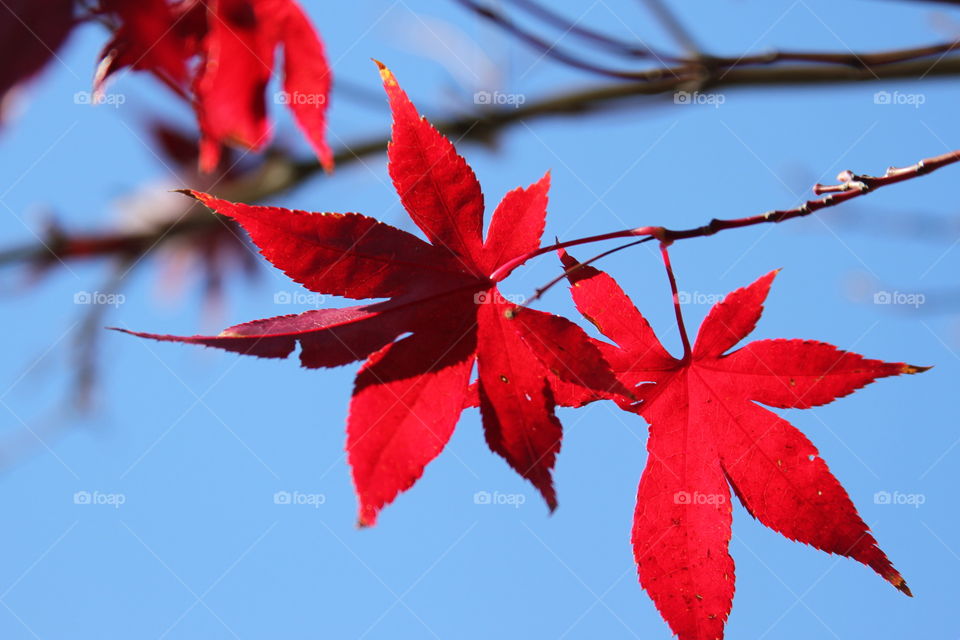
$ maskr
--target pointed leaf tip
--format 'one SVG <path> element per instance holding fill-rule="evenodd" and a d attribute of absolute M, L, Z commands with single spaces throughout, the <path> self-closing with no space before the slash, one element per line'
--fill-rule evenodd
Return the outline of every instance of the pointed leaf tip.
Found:
<path fill-rule="evenodd" d="M 907 585 L 904 579 L 898 574 L 889 581 L 900 591 L 909 597 L 913 597 L 912 591 L 910 589 Z"/>
<path fill-rule="evenodd" d="M 383 83 L 386 88 L 391 88 L 398 87 L 398 84 L 391 70 L 381 62 L 374 59 L 373 61 L 377 66 Z"/>
<path fill-rule="evenodd" d="M 933 366 L 919 366 L 904 364 L 902 366 L 901 373 L 910 375 L 925 372 L 933 368 Z"/>

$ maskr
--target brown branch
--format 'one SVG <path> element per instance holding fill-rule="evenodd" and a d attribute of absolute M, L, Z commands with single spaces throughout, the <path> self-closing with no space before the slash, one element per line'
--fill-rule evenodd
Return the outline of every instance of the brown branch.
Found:
<path fill-rule="evenodd" d="M 690 32 L 663 0 L 641 0 L 642 2 L 660 23 L 671 37 L 690 55 L 697 57 L 702 55 L 703 49 Z"/>
<path fill-rule="evenodd" d="M 487 109 L 475 114 L 446 119 L 430 119 L 440 131 L 461 141 L 488 142 L 498 133 L 518 123 L 541 118 L 580 115 L 614 107 L 633 101 L 670 94 L 686 86 L 691 79 L 659 75 L 644 81 L 624 83 L 620 82 L 572 91 L 527 102 L 518 106 Z M 877 68 L 862 68 L 816 64 L 791 66 L 782 68 L 762 67 L 732 70 L 704 85 L 712 89 L 745 89 L 763 87 L 797 87 L 815 85 L 847 84 L 885 80 L 929 79 L 960 74 L 960 55 L 952 54 L 935 61 L 917 60 L 887 64 Z M 255 179 L 258 184 L 246 189 L 253 201 L 262 200 L 286 191 L 319 172 L 320 166 L 314 161 L 299 162 L 278 158 Z M 384 151 L 390 137 L 385 135 L 350 144 L 336 154 L 336 164 L 341 166 Z"/>
<path fill-rule="evenodd" d="M 648 58 L 654 57 L 660 60 L 675 60 L 672 56 L 654 50 L 642 43 L 635 44 L 588 28 L 571 21 L 550 9 L 532 0 L 508 0 L 512 3 L 551 26 L 589 42 L 598 47 L 614 53 L 629 57 Z"/>
<path fill-rule="evenodd" d="M 604 76 L 621 79 L 636 79 L 645 77 L 646 72 L 641 72 L 626 70 L 619 70 L 591 63 L 568 52 L 554 43 L 550 43 L 531 31 L 525 29 L 516 24 L 505 15 L 490 7 L 471 0 L 455 0 L 460 4 L 477 15 L 498 26 L 512 36 L 544 55 L 574 68 Z"/>
<path fill-rule="evenodd" d="M 866 69 L 948 54 L 960 48 L 960 40 L 925 46 L 884 52 L 868 53 L 853 53 L 789 51 L 776 51 L 739 58 L 726 57 L 722 58 L 707 58 L 718 67 L 739 67 L 764 64 L 774 64 L 784 62 L 805 62 L 838 65 Z"/>
<path fill-rule="evenodd" d="M 880 188 L 926 175 L 943 167 L 960 161 L 960 149 L 920 161 L 910 166 L 901 168 L 889 167 L 882 176 L 864 175 L 846 171 L 839 174 L 835 185 L 814 185 L 813 192 L 824 197 L 809 200 L 794 208 L 782 210 L 772 210 L 758 215 L 733 219 L 714 219 L 702 226 L 680 230 L 657 226 L 646 226 L 623 230 L 562 242 L 556 242 L 515 258 L 503 264 L 489 276 L 491 281 L 497 282 L 507 277 L 511 272 L 531 259 L 557 249 L 616 239 L 635 237 L 654 238 L 667 245 L 679 240 L 711 236 L 721 231 L 784 221 L 807 216 L 819 210 L 838 205 Z"/>
<path fill-rule="evenodd" d="M 178 221 L 156 226 L 146 230 L 80 234 L 68 235 L 57 227 L 51 228 L 41 242 L 27 244 L 0 251 L 0 265 L 22 263 L 44 267 L 60 261 L 71 260 L 97 259 L 105 257 L 117 257 L 126 258 L 135 257 L 145 252 L 161 238 L 170 238 L 197 230 L 209 229 L 214 221 L 202 208 L 189 205 L 196 210 L 186 214 Z"/>
<path fill-rule="evenodd" d="M 714 75 L 736 68 L 791 62 L 800 62 L 847 66 L 866 69 L 924 58 L 945 55 L 960 47 L 960 40 L 920 47 L 875 53 L 794 51 L 771 51 L 766 53 L 735 56 L 715 56 L 706 54 L 696 48 L 696 43 L 665 5 L 658 0 L 644 0 L 664 26 L 689 51 L 686 57 L 674 56 L 648 48 L 639 50 L 617 39 L 580 26 L 528 0 L 512 0 L 517 4 L 539 16 L 552 25 L 591 41 L 596 45 L 630 57 L 655 57 L 660 63 L 673 65 L 651 70 L 616 69 L 592 63 L 517 25 L 503 12 L 475 0 L 453 0 L 467 9 L 497 26 L 542 55 L 574 68 L 603 76 L 629 80 L 648 79 L 652 73 L 677 77 L 703 75 L 707 69 Z"/>
<path fill-rule="evenodd" d="M 667 71 L 651 71 L 646 79 L 632 82 L 615 82 L 531 100 L 519 106 L 495 107 L 459 117 L 431 119 L 438 129 L 460 141 L 487 143 L 498 133 L 518 123 L 542 118 L 580 115 L 612 108 L 634 101 L 667 95 L 700 81 L 705 88 L 730 90 L 775 87 L 823 86 L 887 80 L 931 79 L 960 75 L 960 53 L 951 53 L 933 61 L 923 58 L 894 62 L 888 61 L 918 56 L 921 48 L 857 56 L 862 62 L 884 61 L 879 67 L 839 63 L 847 54 L 817 54 L 831 59 L 830 64 L 822 63 L 782 66 L 761 65 L 742 68 L 737 67 L 705 80 L 686 71 L 686 76 L 675 76 Z M 166 240 L 219 223 L 216 217 L 205 214 L 185 216 L 182 221 L 150 230 L 69 237 L 60 234 L 44 239 L 44 243 L 33 243 L 0 251 L 0 265 L 43 262 L 48 260 L 116 255 L 147 250 Z M 254 202 L 264 201 L 294 188 L 321 172 L 316 160 L 300 160 L 286 156 L 267 157 L 259 168 L 231 183 L 229 196 L 233 199 Z M 336 164 L 341 167 L 384 151 L 390 135 L 382 134 L 347 145 L 334 155 Z"/>

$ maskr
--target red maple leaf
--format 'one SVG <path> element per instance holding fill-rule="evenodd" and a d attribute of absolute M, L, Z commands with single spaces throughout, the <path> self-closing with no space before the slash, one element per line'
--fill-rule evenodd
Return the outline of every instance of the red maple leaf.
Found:
<path fill-rule="evenodd" d="M 623 407 L 644 417 L 650 426 L 648 460 L 639 485 L 632 539 L 640 581 L 675 634 L 682 640 L 721 639 L 734 594 L 734 562 L 728 552 L 731 529 L 730 487 L 753 518 L 785 536 L 831 553 L 848 556 L 868 566 L 909 596 L 910 590 L 875 541 L 839 481 L 830 472 L 814 445 L 795 427 L 757 403 L 778 408 L 807 408 L 822 405 L 851 393 L 878 378 L 926 370 L 912 365 L 871 360 L 824 343 L 804 340 L 759 340 L 729 351 L 755 328 L 776 272 L 769 273 L 747 287 L 736 290 L 711 309 L 691 350 L 677 309 L 686 353 L 679 359 L 672 357 L 658 340 L 648 323 L 612 278 L 561 253 L 578 310 L 619 346 L 596 343 L 625 386 L 635 390 L 638 403 L 620 400 Z"/>
<path fill-rule="evenodd" d="M 7 94 L 38 73 L 55 57 L 75 25 L 73 0 L 49 0 L 43 3 L 32 0 L 7 0 L 0 9 L 4 15 L 0 23 L 0 57 L 4 61 L 0 68 L 0 109 L 6 106 Z M 0 110 L 0 123 L 4 114 Z"/>
<path fill-rule="evenodd" d="M 276 99 L 287 104 L 326 170 L 332 170 L 333 154 L 325 139 L 326 113 L 332 76 L 321 41 L 302 8 L 293 0 L 188 0 L 171 4 L 165 0 L 104 0 L 103 11 L 119 23 L 112 39 L 105 48 L 94 86 L 99 94 L 107 78 L 124 67 L 150 71 L 186 98 L 191 93 L 203 137 L 200 164 L 205 171 L 212 171 L 220 161 L 221 145 L 230 143 L 254 150 L 261 149 L 270 137 L 265 91 L 274 70 L 276 49 L 283 46 L 283 91 Z M 196 56 L 200 59 L 197 65 L 189 64 Z"/>
<path fill-rule="evenodd" d="M 507 261 L 537 249 L 544 228 L 549 175 L 528 187 L 511 190 L 495 209 L 485 241 L 482 236 L 484 199 L 474 173 L 449 141 L 420 116 L 387 68 L 379 66 L 394 118 L 388 168 L 405 209 L 430 242 L 357 213 L 314 213 L 232 203 L 198 192 L 189 193 L 216 211 L 239 222 L 269 261 L 312 292 L 356 298 L 388 298 L 386 302 L 276 317 L 230 327 L 217 336 L 183 337 L 136 333 L 153 339 L 206 345 L 260 357 L 287 358 L 299 342 L 301 365 L 311 368 L 336 366 L 367 358 L 357 375 L 347 428 L 347 454 L 360 501 L 360 524 L 373 525 L 381 508 L 414 483 L 447 443 L 461 412 L 471 398 L 470 376 L 475 360 L 479 369 L 477 390 L 487 444 L 539 490 L 552 510 L 557 504 L 550 471 L 560 447 L 561 426 L 554 413 L 554 391 L 569 395 L 568 386 L 582 385 L 602 394 L 610 389 L 625 393 L 582 328 L 562 318 L 530 309 L 516 315 L 514 304 L 504 299 L 489 275 Z M 550 344 L 554 360 L 544 365 L 515 330 L 518 325 L 541 344 Z"/>

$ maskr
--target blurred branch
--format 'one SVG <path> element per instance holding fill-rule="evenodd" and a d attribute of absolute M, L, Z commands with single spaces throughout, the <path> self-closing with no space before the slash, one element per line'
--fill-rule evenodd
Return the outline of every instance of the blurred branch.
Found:
<path fill-rule="evenodd" d="M 960 6 L 960 0 L 909 0 L 910 2 L 917 3 L 921 3 L 925 2 L 930 3 L 944 4 L 948 4 L 956 6 Z"/>
<path fill-rule="evenodd" d="M 676 16 L 663 0 L 640 0 L 663 26 L 673 39 L 685 50 L 688 55 L 699 57 L 702 53 L 703 49 L 696 41 L 692 34 Z"/>
<path fill-rule="evenodd" d="M 532 47 L 543 55 L 552 58 L 569 66 L 599 75 L 622 79 L 635 79 L 645 77 L 646 72 L 638 72 L 626 70 L 618 70 L 591 63 L 564 50 L 555 43 L 551 43 L 534 33 L 521 27 L 509 19 L 506 15 L 472 0 L 455 0 L 460 4 L 485 19 L 495 24 L 512 36 Z M 571 23 L 567 28 L 568 32 L 581 34 L 585 31 Z M 659 59 L 665 58 L 674 60 L 668 56 L 661 56 L 647 49 L 649 53 Z"/>
<path fill-rule="evenodd" d="M 925 80 L 960 75 L 960 53 L 954 52 L 960 42 L 869 54 L 784 52 L 746 58 L 726 70 L 705 71 L 700 60 L 696 69 L 686 65 L 647 71 L 643 78 L 597 85 L 528 101 L 521 105 L 494 107 L 456 117 L 430 119 L 436 127 L 459 142 L 489 143 L 501 132 L 518 123 L 549 117 L 576 116 L 609 109 L 634 101 L 657 96 L 665 96 L 686 88 L 727 90 L 841 85 L 888 80 Z M 0 250 L 0 265 L 21 264 L 43 264 L 61 260 L 144 253 L 172 238 L 223 222 L 215 216 L 196 210 L 176 221 L 145 231 L 90 234 L 70 236 L 57 230 L 41 242 Z M 297 159 L 285 154 L 274 154 L 264 159 L 260 166 L 231 181 L 228 188 L 216 190 L 219 196 L 245 202 L 264 201 L 295 188 L 321 172 L 316 160 Z M 381 134 L 346 145 L 334 155 L 337 166 L 342 167 L 385 150 L 390 135 Z M 786 61 L 806 60 L 807 64 L 774 65 Z"/>
<path fill-rule="evenodd" d="M 634 43 L 601 33 L 572 22 L 533 0 L 508 0 L 512 3 L 551 26 L 578 37 L 610 52 L 631 57 L 646 58 L 654 57 L 661 60 L 672 58 L 666 54 L 655 51 L 643 43 Z"/>
<path fill-rule="evenodd" d="M 93 391 L 96 387 L 99 376 L 98 355 L 103 320 L 109 308 L 106 304 L 92 304 L 83 315 L 74 338 L 74 357 L 75 361 L 74 384 L 74 404 L 78 411 L 88 410 L 92 404 Z M 133 265 L 130 256 L 115 261 L 107 279 L 96 292 L 116 296 L 126 282 L 125 277 Z"/>
<path fill-rule="evenodd" d="M 588 30 L 539 6 L 532 0 L 512 0 L 528 8 L 535 6 L 538 13 L 550 17 L 550 22 L 568 33 L 586 36 L 596 43 L 603 42 L 606 49 L 619 49 L 619 53 L 629 56 L 654 57 L 665 66 L 649 70 L 616 69 L 596 64 L 563 49 L 513 22 L 506 14 L 476 0 L 453 0 L 459 4 L 497 26 L 534 49 L 540 54 L 577 69 L 603 76 L 627 80 L 644 80 L 656 75 L 680 78 L 698 74 L 716 77 L 729 73 L 734 69 L 787 62 L 808 62 L 828 65 L 832 64 L 862 69 L 868 69 L 928 57 L 943 56 L 960 47 L 960 41 L 952 41 L 928 46 L 874 53 L 793 51 L 772 51 L 765 53 L 725 57 L 708 55 L 698 48 L 692 37 L 664 4 L 658 0 L 643 0 L 667 30 L 687 51 L 688 57 L 679 57 L 656 51 L 644 45 L 638 50 L 614 38 Z"/>
<path fill-rule="evenodd" d="M 146 252 L 150 247 L 163 239 L 186 233 L 196 229 L 205 229 L 211 226 L 208 216 L 198 216 L 190 212 L 179 220 L 145 230 L 96 233 L 68 235 L 58 227 L 51 228 L 40 243 L 30 243 L 0 251 L 0 265 L 16 263 L 28 263 L 42 268 L 60 261 L 90 259 L 110 257 L 134 258 Z M 197 213 L 201 212 L 201 208 L 195 207 Z"/>

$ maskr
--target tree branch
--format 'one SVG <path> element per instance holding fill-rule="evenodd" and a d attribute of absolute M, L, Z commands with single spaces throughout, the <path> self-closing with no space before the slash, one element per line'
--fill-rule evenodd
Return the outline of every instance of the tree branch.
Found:
<path fill-rule="evenodd" d="M 629 82 L 614 82 L 570 91 L 530 101 L 518 106 L 495 107 L 457 117 L 431 120 L 438 129 L 458 141 L 489 142 L 497 134 L 518 123 L 542 118 L 580 115 L 613 108 L 631 102 L 671 93 L 695 83 L 702 88 L 736 90 L 740 89 L 839 85 L 887 80 L 923 80 L 960 75 L 960 53 L 952 52 L 958 42 L 941 45 L 870 54 L 828 53 L 814 54 L 822 59 L 817 63 L 781 65 L 772 64 L 801 54 L 772 54 L 764 57 L 744 58 L 750 64 L 744 68 L 737 66 L 712 76 L 695 75 L 686 67 L 673 70 L 651 70 L 646 78 Z M 121 232 L 68 237 L 60 233 L 44 239 L 44 243 L 33 243 L 0 251 L 0 265 L 41 262 L 45 260 L 120 255 L 156 246 L 159 242 L 220 223 L 214 215 L 186 215 L 181 221 L 146 232 Z M 275 155 L 266 158 L 259 168 L 231 183 L 229 196 L 249 202 L 263 201 L 293 189 L 321 171 L 317 161 Z M 336 165 L 342 167 L 385 150 L 390 135 L 382 134 L 347 145 L 335 154 Z M 935 50 L 948 52 L 933 60 L 928 59 Z"/>
<path fill-rule="evenodd" d="M 758 215 L 734 219 L 713 219 L 707 224 L 694 228 L 678 230 L 657 226 L 646 226 L 618 231 L 562 242 L 557 242 L 515 258 L 503 264 L 490 275 L 490 280 L 497 282 L 507 277 L 511 272 L 531 259 L 558 249 L 614 239 L 633 237 L 643 237 L 654 238 L 666 245 L 679 240 L 710 236 L 725 230 L 753 226 L 768 223 L 778 223 L 788 220 L 807 216 L 819 210 L 838 205 L 885 186 L 913 179 L 954 163 L 960 162 L 960 150 L 919 161 L 911 166 L 900 168 L 891 167 L 881 176 L 862 175 L 847 171 L 839 173 L 836 185 L 814 185 L 813 190 L 816 195 L 828 194 L 820 198 L 809 200 L 795 208 L 782 210 L 772 210 Z"/>

